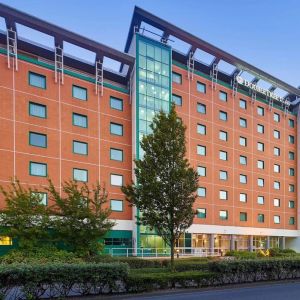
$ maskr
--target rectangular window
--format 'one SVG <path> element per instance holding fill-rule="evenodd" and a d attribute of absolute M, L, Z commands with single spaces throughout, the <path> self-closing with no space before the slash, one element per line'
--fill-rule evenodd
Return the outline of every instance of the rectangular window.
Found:
<path fill-rule="evenodd" d="M 225 141 L 229 140 L 228 139 L 228 135 L 227 132 L 223 131 L 219 131 L 219 139 Z"/>
<path fill-rule="evenodd" d="M 73 140 L 73 151 L 75 154 L 88 155 L 88 145 L 87 143 Z"/>
<path fill-rule="evenodd" d="M 276 224 L 280 224 L 280 216 L 276 215 L 274 217 L 274 223 Z"/>
<path fill-rule="evenodd" d="M 290 200 L 288 206 L 290 208 L 295 208 L 295 201 L 294 200 Z"/>
<path fill-rule="evenodd" d="M 200 197 L 206 197 L 206 188 L 204 187 L 199 187 L 197 190 L 197 195 Z"/>
<path fill-rule="evenodd" d="M 122 186 L 123 184 L 123 175 L 111 174 L 110 175 L 110 184 L 114 186 Z"/>
<path fill-rule="evenodd" d="M 87 93 L 87 89 L 79 86 L 73 85 L 72 88 L 72 96 L 77 99 L 85 101 L 87 101 L 88 98 Z"/>
<path fill-rule="evenodd" d="M 46 105 L 44 105 L 32 102 L 29 102 L 29 115 L 32 116 L 42 118 L 47 118 L 47 109 Z"/>
<path fill-rule="evenodd" d="M 295 172 L 294 168 L 289 168 L 289 176 L 295 176 Z"/>
<path fill-rule="evenodd" d="M 46 76 L 32 72 L 29 72 L 29 85 L 43 89 L 46 89 Z"/>
<path fill-rule="evenodd" d="M 206 176 L 206 167 L 200 166 L 197 167 L 197 172 L 199 176 L 204 177 Z"/>
<path fill-rule="evenodd" d="M 295 186 L 293 184 L 289 184 L 289 192 L 294 192 L 295 190 Z"/>
<path fill-rule="evenodd" d="M 172 94 L 172 100 L 174 104 L 175 102 L 175 105 L 180 106 L 182 106 L 182 97 L 174 94 Z"/>
<path fill-rule="evenodd" d="M 257 131 L 258 133 L 262 133 L 263 135 L 264 131 L 264 126 L 260 124 L 257 124 Z"/>
<path fill-rule="evenodd" d="M 110 98 L 110 108 L 121 111 L 123 111 L 123 100 L 112 96 Z"/>
<path fill-rule="evenodd" d="M 274 207 L 280 207 L 280 199 L 276 198 L 275 199 L 274 197 L 273 202 Z"/>
<path fill-rule="evenodd" d="M 264 203 L 264 196 L 257 196 L 257 203 L 261 205 L 265 204 Z"/>
<path fill-rule="evenodd" d="M 247 128 L 247 120 L 243 118 L 240 118 L 239 121 L 240 127 Z"/>
<path fill-rule="evenodd" d="M 240 174 L 239 178 L 240 176 L 240 183 L 242 184 L 246 184 L 247 182 L 247 176 L 242 174 Z"/>
<path fill-rule="evenodd" d="M 204 208 L 201 208 L 197 209 L 197 217 L 200 218 L 205 219 L 206 217 L 206 209 Z"/>
<path fill-rule="evenodd" d="M 260 116 L 264 116 L 264 108 L 259 106 L 257 108 L 257 114 Z"/>
<path fill-rule="evenodd" d="M 110 126 L 110 133 L 114 135 L 122 136 L 123 134 L 123 126 L 122 124 L 112 123 L 111 121 Z"/>
<path fill-rule="evenodd" d="M 88 182 L 88 170 L 84 169 L 73 168 L 73 180 L 79 181 L 82 182 Z"/>
<path fill-rule="evenodd" d="M 43 163 L 34 162 L 30 162 L 29 165 L 30 175 L 33 176 L 37 176 L 46 177 L 47 175 L 47 164 Z"/>
<path fill-rule="evenodd" d="M 275 190 L 280 190 L 280 182 L 276 181 L 275 180 L 273 186 Z"/>
<path fill-rule="evenodd" d="M 36 197 L 40 200 L 40 204 L 47 206 L 48 204 L 48 194 L 45 192 L 31 192 L 31 195 L 34 197 Z"/>
<path fill-rule="evenodd" d="M 228 180 L 228 175 L 227 171 L 220 170 L 219 173 L 219 179 L 222 180 Z"/>
<path fill-rule="evenodd" d="M 245 222 L 247 221 L 247 213 L 245 212 L 240 212 L 240 221 Z"/>
<path fill-rule="evenodd" d="M 239 197 L 240 201 L 241 202 L 242 202 L 246 203 L 247 201 L 247 194 L 245 193 L 240 193 Z"/>
<path fill-rule="evenodd" d="M 257 149 L 258 151 L 262 151 L 263 153 L 264 149 L 264 143 L 260 142 L 257 142 Z"/>
<path fill-rule="evenodd" d="M 182 75 L 175 72 L 172 72 L 172 80 L 173 82 L 178 84 L 182 84 Z"/>
<path fill-rule="evenodd" d="M 289 160 L 294 160 L 294 152 L 291 152 L 290 150 L 289 155 Z"/>
<path fill-rule="evenodd" d="M 227 113 L 223 111 L 219 111 L 219 119 L 223 121 L 227 121 Z"/>
<path fill-rule="evenodd" d="M 262 178 L 258 178 L 257 180 L 257 184 L 259 187 L 263 187 L 264 185 L 264 179 Z"/>
<path fill-rule="evenodd" d="M 240 99 L 239 102 L 239 107 L 242 109 L 247 109 L 247 104 L 246 100 Z"/>
<path fill-rule="evenodd" d="M 120 149 L 110 148 L 110 159 L 112 160 L 119 161 L 123 161 L 123 150 Z"/>
<path fill-rule="evenodd" d="M 293 119 L 289 119 L 289 127 L 294 128 L 295 124 L 295 123 Z"/>
<path fill-rule="evenodd" d="M 289 225 L 294 225 L 295 223 L 295 218 L 294 217 L 290 217 L 289 220 Z"/>
<path fill-rule="evenodd" d="M 220 91 L 219 94 L 219 99 L 222 101 L 227 102 L 227 93 L 223 91 Z"/>
<path fill-rule="evenodd" d="M 197 145 L 197 154 L 202 156 L 206 156 L 206 147 L 201 145 Z"/>
<path fill-rule="evenodd" d="M 202 124 L 197 124 L 197 133 L 202 135 L 206 135 L 206 126 Z"/>
<path fill-rule="evenodd" d="M 288 139 L 290 144 L 294 144 L 295 141 L 294 136 L 290 135 L 289 134 L 289 139 Z"/>
<path fill-rule="evenodd" d="M 280 115 L 278 113 L 274 113 L 273 118 L 274 121 L 276 122 L 280 122 Z"/>
<path fill-rule="evenodd" d="M 206 85 L 204 83 L 198 82 L 197 83 L 197 91 L 201 93 L 206 93 Z"/>
<path fill-rule="evenodd" d="M 123 210 L 123 201 L 121 200 L 111 199 L 110 202 L 110 207 L 112 211 L 122 212 Z"/>
<path fill-rule="evenodd" d="M 73 113 L 73 125 L 76 126 L 84 128 L 87 128 L 88 126 L 88 119 L 86 115 L 76 114 L 78 113 Z"/>
<path fill-rule="evenodd" d="M 222 200 L 227 200 L 228 198 L 228 192 L 224 190 L 220 190 L 219 193 L 219 199 Z"/>
<path fill-rule="evenodd" d="M 33 132 L 29 132 L 29 144 L 32 146 L 40 147 L 45 148 L 47 148 L 47 135 L 39 133 Z"/>
<path fill-rule="evenodd" d="M 275 173 L 280 173 L 280 165 L 276 164 L 275 163 L 273 169 Z"/>
<path fill-rule="evenodd" d="M 264 161 L 260 160 L 258 160 L 257 163 L 257 168 L 260 169 L 264 169 Z"/>
<path fill-rule="evenodd" d="M 258 215 L 257 219 L 258 223 L 264 223 L 264 214 L 258 214 Z"/>
<path fill-rule="evenodd" d="M 247 165 L 247 157 L 245 156 L 240 155 L 240 164 L 243 165 Z"/>
<path fill-rule="evenodd" d="M 273 135 L 275 139 L 280 139 L 280 132 L 278 130 L 274 130 Z"/>
<path fill-rule="evenodd" d="M 280 156 L 280 148 L 276 147 L 275 146 L 273 152 L 275 156 Z"/>
<path fill-rule="evenodd" d="M 239 140 L 239 144 L 242 146 L 246 147 L 247 145 L 247 139 L 244 137 L 240 137 Z"/>
<path fill-rule="evenodd" d="M 222 220 L 228 220 L 228 211 L 226 210 L 220 210 L 219 213 L 219 218 Z"/>
<path fill-rule="evenodd" d="M 206 114 L 206 105 L 205 105 L 201 103 L 197 103 L 197 112 L 202 114 Z"/>
<path fill-rule="evenodd" d="M 225 151 L 221 151 L 223 150 L 219 151 L 219 159 L 222 160 L 226 161 L 228 159 L 227 154 L 227 152 Z"/>

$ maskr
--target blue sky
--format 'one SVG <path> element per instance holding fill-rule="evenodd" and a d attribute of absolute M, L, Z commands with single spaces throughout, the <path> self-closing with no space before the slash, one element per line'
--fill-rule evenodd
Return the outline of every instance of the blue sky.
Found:
<path fill-rule="evenodd" d="M 83 35 L 120 50 L 124 50 L 125 43 L 133 11 L 135 5 L 139 6 L 217 46 L 224 50 L 237 56 L 279 78 L 295 86 L 300 85 L 300 67 L 299 44 L 300 38 L 299 23 L 300 1 L 296 0 L 150 0 L 61 0 L 0 0 L 0 3 L 6 4 Z"/>

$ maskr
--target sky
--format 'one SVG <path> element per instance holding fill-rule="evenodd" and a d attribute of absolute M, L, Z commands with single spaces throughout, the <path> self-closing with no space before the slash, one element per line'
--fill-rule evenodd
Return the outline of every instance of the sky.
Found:
<path fill-rule="evenodd" d="M 222 49 L 244 60 L 294 86 L 300 86 L 300 57 L 299 53 L 300 37 L 299 23 L 300 1 L 296 0 L 83 0 L 0 0 L 3 3 L 80 34 L 117 49 L 123 52 L 135 4 L 144 9 L 205 40 Z"/>

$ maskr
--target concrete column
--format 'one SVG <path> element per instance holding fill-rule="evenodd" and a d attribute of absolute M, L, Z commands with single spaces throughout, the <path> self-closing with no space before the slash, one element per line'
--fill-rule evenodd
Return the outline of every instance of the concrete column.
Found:
<path fill-rule="evenodd" d="M 234 235 L 231 235 L 230 238 L 230 250 L 235 250 L 235 244 L 234 241 L 235 243 Z"/>
<path fill-rule="evenodd" d="M 266 241 L 266 249 L 269 249 L 270 247 L 270 238 L 271 237 L 267 236 Z"/>
<path fill-rule="evenodd" d="M 281 248 L 284 249 L 286 248 L 285 243 L 285 237 L 282 237 L 282 243 Z"/>
<path fill-rule="evenodd" d="M 249 251 L 252 252 L 253 252 L 253 235 L 250 235 L 249 238 Z"/>
<path fill-rule="evenodd" d="M 210 252 L 213 253 L 214 251 L 214 245 L 215 239 L 214 241 L 215 235 L 214 234 L 210 234 L 210 238 L 209 243 Z"/>

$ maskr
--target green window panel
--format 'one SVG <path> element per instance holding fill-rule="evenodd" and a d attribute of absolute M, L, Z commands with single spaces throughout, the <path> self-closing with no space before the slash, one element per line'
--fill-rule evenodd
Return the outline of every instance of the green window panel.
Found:
<path fill-rule="evenodd" d="M 111 199 L 110 203 L 110 207 L 112 211 L 122 212 L 123 210 L 123 201 L 121 200 Z"/>
<path fill-rule="evenodd" d="M 31 176 L 35 176 L 46 177 L 47 175 L 47 164 L 43 163 L 35 162 L 30 162 L 29 165 L 29 173 Z"/>
<path fill-rule="evenodd" d="M 46 76 L 32 72 L 29 72 L 29 85 L 43 89 L 46 89 Z"/>
<path fill-rule="evenodd" d="M 79 181 L 82 182 L 88 182 L 88 170 L 84 169 L 73 168 L 73 180 Z"/>
<path fill-rule="evenodd" d="M 29 144 L 32 146 L 38 147 L 47 148 L 47 135 L 39 133 L 33 132 L 29 132 Z"/>
<path fill-rule="evenodd" d="M 111 95 L 110 100 L 110 106 L 111 108 L 116 110 L 123 111 L 123 100 L 115 97 L 113 97 Z"/>
<path fill-rule="evenodd" d="M 73 113 L 73 125 L 76 126 L 84 128 L 87 128 L 88 126 L 88 117 L 86 115 L 76 114 L 78 113 Z"/>
<path fill-rule="evenodd" d="M 87 101 L 88 98 L 87 89 L 79 86 L 73 85 L 72 88 L 72 96 L 77 99 L 85 101 Z"/>
<path fill-rule="evenodd" d="M 41 104 L 32 102 L 29 102 L 29 115 L 32 116 L 42 118 L 47 118 L 47 109 L 46 105 Z"/>
<path fill-rule="evenodd" d="M 73 144 L 73 153 L 78 154 L 84 155 L 88 155 L 88 144 L 84 142 L 76 141 L 74 139 Z"/>

